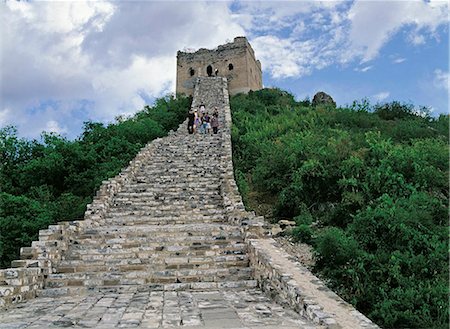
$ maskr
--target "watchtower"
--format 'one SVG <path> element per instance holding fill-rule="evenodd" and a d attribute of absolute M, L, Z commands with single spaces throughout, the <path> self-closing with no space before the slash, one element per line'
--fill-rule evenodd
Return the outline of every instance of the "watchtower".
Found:
<path fill-rule="evenodd" d="M 262 73 L 260 60 L 256 60 L 254 52 L 246 37 L 236 37 L 233 42 L 218 46 L 216 49 L 210 50 L 202 48 L 195 52 L 177 52 L 177 70 L 176 93 L 183 93 L 187 95 L 193 95 L 194 87 L 194 83 L 197 77 L 217 76 L 226 77 L 228 81 L 228 88 L 230 95 L 241 93 L 247 93 L 251 90 L 257 90 L 262 89 Z"/>

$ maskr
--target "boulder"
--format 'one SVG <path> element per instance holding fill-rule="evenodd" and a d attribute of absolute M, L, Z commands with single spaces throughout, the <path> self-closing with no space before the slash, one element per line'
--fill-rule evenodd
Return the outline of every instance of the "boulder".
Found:
<path fill-rule="evenodd" d="M 283 229 L 294 227 L 296 226 L 296 222 L 295 221 L 285 220 L 281 220 L 279 221 L 278 222 L 279 226 Z"/>
<path fill-rule="evenodd" d="M 313 106 L 322 105 L 330 105 L 334 107 L 336 107 L 336 104 L 332 97 L 324 92 L 321 91 L 317 93 L 314 96 L 312 103 Z"/>

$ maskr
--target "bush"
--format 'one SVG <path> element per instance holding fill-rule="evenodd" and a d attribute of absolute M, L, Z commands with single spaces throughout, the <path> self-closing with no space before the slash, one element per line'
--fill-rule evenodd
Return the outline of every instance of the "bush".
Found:
<path fill-rule="evenodd" d="M 307 102 L 297 102 L 279 90 L 266 89 L 258 92 L 232 97 L 231 104 L 233 119 L 233 158 L 240 187 L 244 187 L 246 206 L 258 203 L 251 198 L 255 195 L 272 195 L 264 201 L 273 205 L 274 221 L 282 218 L 295 219 L 298 226 L 292 232 L 294 239 L 312 244 L 315 249 L 317 274 L 325 278 L 333 289 L 380 325 L 387 328 L 442 328 L 448 325 L 448 190 L 449 168 L 448 115 L 434 119 L 418 113 L 413 105 L 395 102 L 371 106 L 366 99 L 348 108 L 313 109 Z"/>
<path fill-rule="evenodd" d="M 313 240 L 313 231 L 309 225 L 304 224 L 300 224 L 300 225 L 294 228 L 291 233 L 293 238 L 295 242 L 300 242 L 304 243 L 311 244 Z"/>
<path fill-rule="evenodd" d="M 378 115 L 381 119 L 386 120 L 404 119 L 414 117 L 415 115 L 414 110 L 414 106 L 411 104 L 402 104 L 398 102 L 394 101 L 395 102 L 382 104 L 377 104 L 374 109 L 374 113 Z"/>

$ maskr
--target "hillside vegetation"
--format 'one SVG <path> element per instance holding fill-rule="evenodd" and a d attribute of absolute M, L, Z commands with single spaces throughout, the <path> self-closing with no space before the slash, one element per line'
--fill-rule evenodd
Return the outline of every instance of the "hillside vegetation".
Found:
<path fill-rule="evenodd" d="M 185 118 L 192 99 L 181 97 L 175 98 L 168 97 L 157 100 L 154 107 L 146 107 L 131 118 L 107 125 L 93 122 L 85 122 L 84 131 L 78 139 L 71 141 L 54 134 L 43 134 L 41 141 L 18 138 L 15 127 L 3 127 L 0 131 L 0 264 L 2 268 L 9 267 L 12 260 L 19 258 L 20 247 L 30 245 L 31 241 L 37 240 L 39 229 L 45 229 L 48 225 L 65 220 L 82 219 L 88 203 L 92 201 L 93 196 L 103 180 L 113 177 L 121 171 L 146 143 L 156 138 L 166 135 L 169 130 L 176 129 Z"/>
<path fill-rule="evenodd" d="M 349 108 L 313 107 L 308 100 L 298 102 L 288 93 L 275 89 L 265 89 L 248 95 L 237 95 L 231 98 L 233 125 L 232 135 L 235 176 L 247 207 L 269 216 L 275 221 L 282 218 L 294 219 L 297 225 L 292 234 L 296 240 L 309 243 L 314 247 L 316 261 L 315 272 L 327 281 L 330 287 L 381 326 L 387 328 L 448 328 L 448 196 L 449 117 L 442 115 L 436 119 L 423 114 L 419 116 L 413 105 L 396 103 L 371 105 L 366 101 L 356 102 Z"/>

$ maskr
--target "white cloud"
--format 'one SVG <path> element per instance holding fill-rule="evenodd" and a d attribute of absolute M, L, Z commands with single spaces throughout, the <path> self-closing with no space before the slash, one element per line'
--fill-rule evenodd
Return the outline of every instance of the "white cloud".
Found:
<path fill-rule="evenodd" d="M 434 78 L 433 82 L 436 87 L 440 89 L 443 89 L 449 91 L 449 72 L 445 72 L 439 69 L 436 69 L 434 72 Z"/>
<path fill-rule="evenodd" d="M 386 91 L 384 91 L 379 93 L 378 93 L 372 96 L 372 98 L 376 101 L 380 102 L 385 100 L 386 99 L 390 96 L 390 92 Z"/>
<path fill-rule="evenodd" d="M 10 109 L 6 108 L 4 110 L 0 109 L 0 128 L 3 127 L 12 123 L 12 114 Z"/>
<path fill-rule="evenodd" d="M 406 61 L 406 58 L 396 58 L 391 61 L 395 64 L 399 64 L 402 63 Z"/>
<path fill-rule="evenodd" d="M 374 59 L 378 54 L 380 50 L 400 28 L 411 25 L 414 29 L 408 39 L 415 45 L 419 45 L 425 42 L 425 35 L 432 35 L 440 25 L 448 23 L 448 5 L 447 1 L 435 1 L 431 2 L 417 1 L 363 1 L 355 1 L 348 13 L 348 19 L 351 23 L 351 27 L 349 35 L 352 45 L 354 55 L 360 55 L 365 62 Z"/>
<path fill-rule="evenodd" d="M 43 131 L 52 132 L 65 135 L 70 133 L 70 129 L 76 127 L 81 128 L 82 122 L 77 116 L 73 116 L 73 109 L 81 105 L 78 102 L 74 103 L 61 103 L 47 104 L 42 103 L 36 104 L 36 108 L 31 111 L 23 111 L 21 114 L 19 111 L 8 108 L 0 110 L 0 127 L 8 125 L 13 125 L 17 126 L 20 136 L 30 138 L 37 138 Z"/>
<path fill-rule="evenodd" d="M 58 122 L 54 120 L 51 120 L 47 122 L 44 131 L 49 132 L 60 134 L 63 134 L 67 132 L 67 128 L 63 127 L 63 129 Z"/>
<path fill-rule="evenodd" d="M 120 114 L 135 112 L 145 104 L 145 99 L 153 99 L 175 90 L 176 51 L 187 46 L 194 48 L 206 47 L 211 48 L 245 32 L 228 10 L 228 3 L 182 2 L 93 2 L 77 1 L 47 2 L 25 2 L 7 1 L 0 12 L 2 45 L 0 54 L 1 58 L 0 119 L 19 126 L 19 132 L 28 136 L 38 136 L 40 131 L 50 128 L 63 133 L 71 130 L 52 123 L 69 122 L 78 122 L 83 119 L 108 121 Z M 54 108 L 47 110 L 46 103 L 51 103 Z"/>
<path fill-rule="evenodd" d="M 422 45 L 426 43 L 426 39 L 424 35 L 422 34 L 420 34 L 416 31 L 409 35 L 408 39 L 410 43 L 416 46 Z"/>
<path fill-rule="evenodd" d="M 169 56 L 149 58 L 139 56 L 135 56 L 127 68 L 114 69 L 106 70 L 93 78 L 92 84 L 94 92 L 98 95 L 95 106 L 99 117 L 104 120 L 109 118 L 113 107 L 114 115 L 123 114 L 130 114 L 141 108 L 146 104 L 143 96 L 152 97 L 169 93 L 174 92 L 174 80 L 176 65 L 176 58 Z"/>
<path fill-rule="evenodd" d="M 265 69 L 275 78 L 300 77 L 331 65 L 344 65 L 361 58 L 363 64 L 375 58 L 383 46 L 402 28 L 409 28 L 406 39 L 417 46 L 426 42 L 430 37 L 434 37 L 438 27 L 448 23 L 447 9 L 448 5 L 442 1 L 425 2 L 421 1 L 369 1 L 357 0 L 352 2 L 343 1 L 316 2 L 312 1 L 302 1 L 300 6 L 296 1 L 277 3 L 256 1 L 241 3 L 238 11 L 240 16 L 246 16 L 245 25 L 249 32 L 252 44 Z M 364 72 L 371 69 L 372 65 L 367 65 L 355 71 Z M 395 63 L 401 63 L 405 59 L 397 59 Z"/>
<path fill-rule="evenodd" d="M 301 58 L 297 57 L 297 51 L 295 45 L 287 40 L 283 40 L 273 36 L 262 36 L 264 37 L 259 37 L 252 40 L 252 45 L 258 57 L 261 61 L 263 71 L 270 72 L 272 76 L 276 78 L 303 75 L 309 73 L 308 69 L 304 68 L 301 62 Z M 304 54 L 309 53 L 305 44 Z"/>
<path fill-rule="evenodd" d="M 367 66 L 365 66 L 361 68 L 355 68 L 355 71 L 359 72 L 363 72 L 363 73 L 368 71 L 372 69 L 374 67 L 371 65 Z"/>
<path fill-rule="evenodd" d="M 348 3 L 344 1 L 323 2 L 311 1 L 297 2 L 291 1 L 278 4 L 273 2 L 244 2 L 240 9 L 240 14 L 252 15 L 253 19 L 248 31 L 252 46 L 255 50 L 256 56 L 261 60 L 263 71 L 268 73 L 273 77 L 277 79 L 292 77 L 300 77 L 311 74 L 315 70 L 322 69 L 334 63 L 342 61 L 341 48 L 347 44 L 345 26 L 339 26 L 345 18 L 343 8 L 348 7 Z"/>

